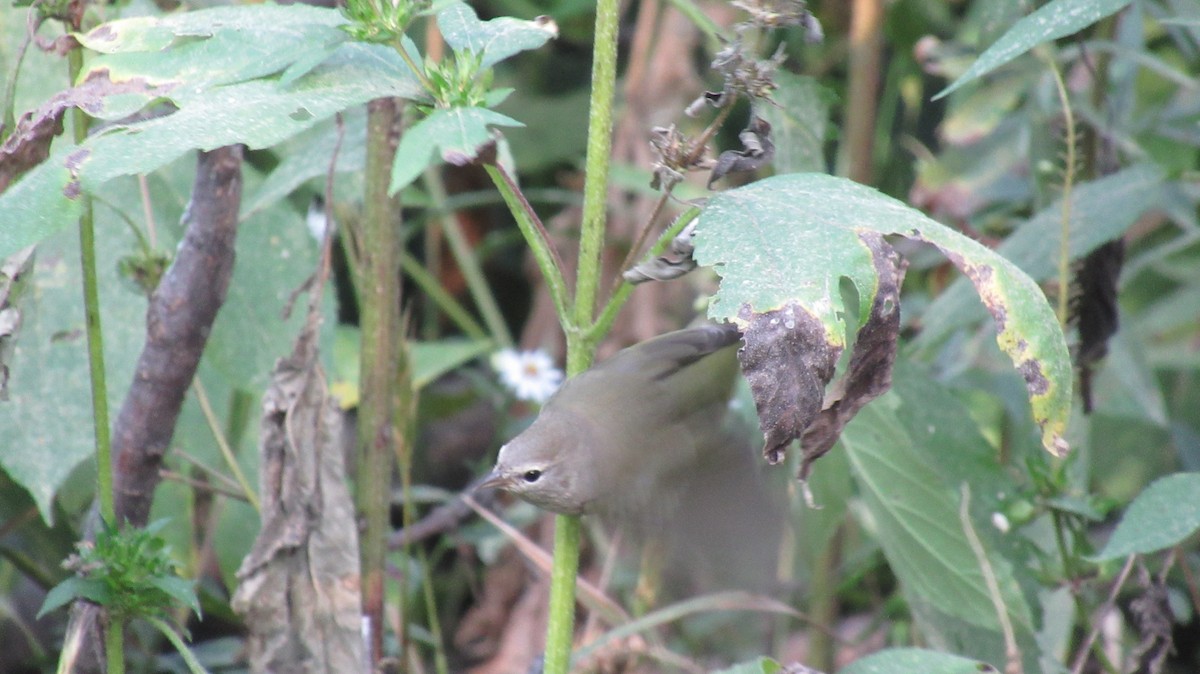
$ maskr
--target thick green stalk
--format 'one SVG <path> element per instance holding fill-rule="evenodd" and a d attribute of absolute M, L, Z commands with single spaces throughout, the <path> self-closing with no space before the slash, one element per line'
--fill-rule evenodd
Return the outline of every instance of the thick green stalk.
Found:
<path fill-rule="evenodd" d="M 577 329 L 592 325 L 600 277 L 600 268 L 605 230 L 609 165 L 612 141 L 612 118 L 615 83 L 618 6 L 618 0 L 598 0 L 595 29 L 591 91 L 583 205 L 576 287 L 572 323 Z M 589 367 L 594 356 L 588 340 L 579 345 L 585 348 L 574 355 L 568 350 L 568 375 L 578 374 Z"/>
<path fill-rule="evenodd" d="M 98 288 L 93 205 L 91 197 L 85 192 L 80 194 L 81 210 L 79 228 L 81 268 L 88 350 L 97 469 L 97 497 L 101 518 L 114 528 L 118 525 L 115 510 L 112 467 L 111 442 Z M 123 649 L 123 623 L 110 617 L 104 633 L 107 673 L 121 674 L 125 671 Z M 74 141 L 79 145 L 86 139 L 89 119 L 81 109 L 75 108 L 72 112 Z M 82 54 L 79 48 L 68 53 L 69 81 L 75 82 L 82 68 Z"/>
<path fill-rule="evenodd" d="M 572 315 L 562 316 L 567 342 L 567 376 L 573 376 L 586 370 L 593 361 L 597 336 L 590 334 L 600 282 L 601 260 L 605 229 L 609 162 L 611 147 L 613 98 L 615 88 L 618 0 L 598 0 L 594 36 L 593 62 L 583 208 L 576 287 Z M 567 674 L 569 669 L 575 610 L 575 583 L 578 570 L 581 523 L 578 517 L 558 515 L 555 519 L 556 526 L 550 594 L 548 628 L 544 671 L 548 674 Z"/>
<path fill-rule="evenodd" d="M 123 649 L 123 624 L 112 617 L 111 613 L 105 631 L 106 674 L 121 674 L 125 673 Z"/>
<path fill-rule="evenodd" d="M 372 669 L 377 665 L 382 651 L 385 558 L 389 528 L 390 485 L 397 432 L 393 417 L 396 392 L 397 342 L 399 338 L 399 209 L 397 200 L 389 197 L 387 192 L 397 140 L 398 104 L 395 99 L 378 99 L 368 104 L 367 152 L 364 215 L 357 240 L 361 242 L 358 284 L 361 301 L 361 399 L 359 407 L 359 461 L 358 478 L 359 508 L 364 515 L 365 525 L 360 546 L 362 551 L 363 609 L 370 628 L 370 661 Z"/>
<path fill-rule="evenodd" d="M 114 503 L 109 418 L 106 390 L 106 378 L 99 304 L 93 209 L 92 198 L 85 192 L 80 195 L 82 210 L 79 223 L 80 249 L 90 374 L 97 467 L 98 495 L 101 517 L 112 526 L 117 526 Z M 87 115 L 76 107 L 72 112 L 74 141 L 78 144 L 86 139 L 89 121 Z M 79 49 L 74 49 L 68 55 L 71 82 L 75 81 L 82 67 L 82 55 Z"/>

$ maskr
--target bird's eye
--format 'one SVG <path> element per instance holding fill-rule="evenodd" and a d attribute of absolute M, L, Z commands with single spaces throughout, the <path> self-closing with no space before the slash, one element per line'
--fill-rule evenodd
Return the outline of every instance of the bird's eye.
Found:
<path fill-rule="evenodd" d="M 532 469 L 525 472 L 522 477 L 525 482 L 529 483 L 533 483 L 539 480 L 542 475 L 542 471 L 540 470 Z"/>

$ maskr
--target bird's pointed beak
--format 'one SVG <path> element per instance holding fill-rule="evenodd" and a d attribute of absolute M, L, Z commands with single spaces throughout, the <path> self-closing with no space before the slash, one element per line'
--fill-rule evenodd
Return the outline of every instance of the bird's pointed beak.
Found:
<path fill-rule="evenodd" d="M 507 476 L 494 469 L 479 482 L 475 487 L 474 491 L 479 491 L 490 488 L 502 487 L 508 480 Z"/>

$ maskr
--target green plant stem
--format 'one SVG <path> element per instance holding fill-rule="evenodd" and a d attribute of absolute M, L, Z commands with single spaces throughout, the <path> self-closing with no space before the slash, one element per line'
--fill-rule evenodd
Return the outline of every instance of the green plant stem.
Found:
<path fill-rule="evenodd" d="M 206 670 L 175 631 L 166 622 L 159 618 L 147 615 L 143 617 L 153 626 L 158 629 L 182 657 L 191 674 L 208 674 Z"/>
<path fill-rule="evenodd" d="M 548 612 L 549 616 L 544 669 L 545 674 L 567 674 L 569 669 L 575 614 L 575 586 L 579 560 L 579 548 L 582 526 L 581 517 L 556 514 L 549 607 Z"/>
<path fill-rule="evenodd" d="M 621 309 L 630 296 L 634 287 L 631 283 L 622 279 L 614 292 L 601 311 L 597 319 L 590 330 L 590 336 L 597 340 L 609 331 Z M 700 215 L 700 208 L 691 207 L 676 218 L 674 222 L 664 230 L 654 245 L 650 248 L 645 257 L 654 257 L 662 254 L 676 237 L 693 221 Z"/>
<path fill-rule="evenodd" d="M 570 316 L 560 314 L 567 342 L 567 377 L 581 373 L 591 365 L 599 336 L 591 333 L 601 272 L 601 256 L 605 230 L 609 161 L 611 149 L 613 103 L 615 84 L 618 11 L 618 0 L 598 0 L 594 36 L 593 61 L 583 207 L 575 295 Z M 578 569 L 581 522 L 579 517 L 559 515 L 555 519 L 555 536 L 545 660 L 545 674 L 565 674 L 569 671 L 575 612 L 575 585 Z"/>
<path fill-rule="evenodd" d="M 432 95 L 435 90 L 431 82 L 425 73 L 423 68 L 413 61 L 412 57 L 404 47 L 402 41 L 398 39 L 392 45 L 410 69 L 426 91 Z"/>
<path fill-rule="evenodd" d="M 494 341 L 503 348 L 510 348 L 513 344 L 513 339 L 477 258 L 466 239 L 466 235 L 453 213 L 446 213 L 440 219 L 441 225 L 452 254 L 464 276 L 473 299 Z M 436 208 L 442 208 L 446 200 L 446 191 L 437 169 L 430 168 L 424 172 L 425 183 Z"/>
<path fill-rule="evenodd" d="M 109 417 L 99 299 L 95 242 L 93 201 L 85 191 L 80 195 L 81 209 L 79 224 L 80 251 L 89 362 L 97 470 L 97 495 L 101 518 L 112 527 L 117 528 L 114 497 Z M 104 639 L 108 674 L 120 674 L 124 673 L 123 626 L 119 620 L 111 620 L 106 626 Z M 72 112 L 74 142 L 78 145 L 86 140 L 89 119 L 81 109 L 75 108 Z M 79 48 L 69 51 L 68 62 L 70 81 L 75 82 L 82 68 L 82 54 Z"/>
<path fill-rule="evenodd" d="M 237 482 L 246 501 L 250 503 L 257 513 L 261 513 L 261 505 L 257 495 L 237 462 L 231 446 L 221 428 L 201 380 L 197 377 L 193 382 L 193 386 L 197 399 L 210 430 L 217 444 L 223 458 Z"/>
<path fill-rule="evenodd" d="M 90 374 L 97 467 L 98 495 L 101 516 L 114 528 L 117 523 L 114 503 L 109 416 L 106 391 L 106 378 L 99 304 L 95 242 L 93 201 L 85 191 L 80 196 L 82 211 L 79 224 L 80 249 Z M 89 121 L 87 115 L 78 108 L 73 108 L 72 113 L 74 141 L 80 145 L 86 138 Z M 68 60 L 71 83 L 75 81 L 82 67 L 82 54 L 78 48 L 69 52 Z"/>
<path fill-rule="evenodd" d="M 837 572 L 842 559 L 844 526 L 838 526 L 822 551 L 817 557 L 813 566 L 811 582 L 812 594 L 809 605 L 809 614 L 812 622 L 825 628 L 814 630 L 810 633 L 809 664 L 821 671 L 833 671 L 835 663 L 835 648 L 834 637 L 831 630 L 837 620 L 840 603 L 837 591 Z"/>
<path fill-rule="evenodd" d="M 530 248 L 549 291 L 558 316 L 563 320 L 568 316 L 566 283 L 563 274 L 563 265 L 554 247 L 544 226 L 516 184 L 503 168 L 497 164 L 489 164 L 484 167 L 500 192 L 515 219 L 522 234 Z"/>
<path fill-rule="evenodd" d="M 1000 625 L 1005 645 L 1006 674 L 1023 674 L 1022 656 L 999 584 L 985 549 L 971 521 L 970 512 L 970 484 L 964 481 L 961 486 L 960 524 L 979 566 Z"/>
<path fill-rule="evenodd" d="M 597 0 L 591 91 L 583 205 L 576 283 L 571 325 L 580 328 L 592 325 L 601 273 L 601 259 L 605 230 L 609 165 L 611 149 L 613 100 L 615 87 L 618 0 Z M 573 354 L 570 347 L 572 336 L 568 333 L 567 375 L 577 374 L 590 366 L 594 354 L 591 340 L 580 341 Z"/>
<path fill-rule="evenodd" d="M 123 626 L 118 620 L 113 619 L 110 614 L 108 623 L 105 630 L 105 648 L 106 674 L 122 674 L 125 670 L 123 648 Z"/>
<path fill-rule="evenodd" d="M 423 592 L 430 634 L 434 645 L 434 656 L 435 668 L 438 674 L 449 674 L 449 667 L 445 649 L 445 643 L 441 628 L 430 566 L 427 551 L 419 545 L 417 549 L 418 558 L 424 569 L 423 576 Z"/>
<path fill-rule="evenodd" d="M 400 298 L 399 275 L 400 226 L 398 200 L 388 196 L 387 190 L 398 136 L 399 103 L 393 99 L 378 99 L 368 104 L 366 179 L 364 213 L 357 241 L 361 242 L 357 281 L 361 303 L 361 354 L 360 377 L 362 395 L 359 407 L 359 462 L 358 477 L 359 507 L 364 516 L 365 524 L 360 545 L 362 552 L 363 608 L 370 631 L 369 665 L 375 669 L 381 656 L 384 594 L 384 567 L 389 527 L 390 485 L 396 439 L 394 408 L 396 402 Z"/>
<path fill-rule="evenodd" d="M 1049 69 L 1054 79 L 1056 91 L 1064 113 L 1066 154 L 1063 184 L 1061 194 L 1061 227 L 1057 274 L 1059 287 L 1056 311 L 1060 324 L 1065 326 L 1068 321 L 1070 273 L 1070 242 L 1072 206 L 1071 199 L 1076 167 L 1076 132 L 1073 112 L 1068 96 L 1066 86 L 1057 63 L 1051 58 L 1047 58 Z"/>

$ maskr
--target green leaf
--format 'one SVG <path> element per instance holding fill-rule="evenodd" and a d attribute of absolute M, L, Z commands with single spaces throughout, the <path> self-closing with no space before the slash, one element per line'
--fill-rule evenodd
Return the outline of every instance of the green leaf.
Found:
<path fill-rule="evenodd" d="M 723 280 L 708 312 L 711 318 L 747 325 L 743 311 L 758 315 L 793 305 L 820 320 L 829 344 L 843 347 L 847 341 L 842 316 L 848 310 L 838 289 L 842 277 L 851 280 L 859 295 L 858 320 L 861 325 L 876 296 L 879 281 L 868 246 L 860 235 L 871 232 L 899 235 L 934 245 L 971 279 L 997 323 L 999 344 L 1025 379 L 1035 418 L 1042 430 L 1043 447 L 1059 456 L 1068 449 L 1063 435 L 1070 410 L 1072 368 L 1062 331 L 1039 286 L 1004 257 L 896 200 L 846 179 L 816 174 L 788 174 L 767 179 L 713 196 L 697 223 L 695 260 L 714 267 Z"/>
<path fill-rule="evenodd" d="M 429 384 L 442 375 L 462 365 L 487 352 L 491 347 L 491 342 L 484 340 L 472 340 L 452 338 L 433 342 L 417 342 L 410 346 L 413 365 L 413 385 L 419 389 Z"/>
<path fill-rule="evenodd" d="M 437 13 L 438 28 L 449 45 L 456 51 L 469 51 L 482 54 L 481 68 L 486 68 L 519 52 L 538 48 L 557 35 L 557 26 L 550 20 L 527 21 L 508 17 L 500 17 L 487 21 L 480 21 L 472 7 L 462 2 L 453 2 Z"/>
<path fill-rule="evenodd" d="M 77 233 L 69 229 L 43 241 L 37 251 L 28 290 L 22 297 L 23 320 L 13 353 L 9 383 L 10 400 L 0 406 L 0 467 L 31 494 L 45 522 L 52 523 L 54 495 L 76 467 L 95 453 L 82 298 Z M 138 246 L 128 227 L 114 216 L 112 209 L 99 205 L 95 208 L 97 236 L 97 249 L 101 318 L 104 333 L 109 407 L 114 416 L 132 378 L 137 355 L 144 342 L 146 299 L 132 290 L 119 275 L 117 261 Z M 107 196 L 113 203 L 132 203 L 131 212 L 140 212 L 136 182 L 130 180 L 111 185 Z M 21 204 L 12 198 L 19 185 L 5 193 L 3 204 Z M 0 220 L 12 214 L 2 213 Z"/>
<path fill-rule="evenodd" d="M 160 590 L 180 604 L 187 607 L 197 615 L 201 616 L 201 609 L 196 595 L 194 582 L 185 579 L 175 575 L 167 576 L 153 576 L 146 579 L 150 585 Z"/>
<path fill-rule="evenodd" d="M 810 172 L 825 172 L 827 168 L 825 156 L 825 147 L 830 107 L 835 97 L 830 91 L 819 84 L 815 78 L 796 75 L 786 71 L 779 71 L 774 75 L 778 88 L 772 93 L 772 99 L 777 105 L 761 105 L 758 112 L 771 126 L 771 133 L 776 149 L 773 163 L 778 173 Z"/>
<path fill-rule="evenodd" d="M 328 173 L 337 137 L 334 121 L 330 120 L 290 140 L 277 150 L 282 160 L 266 178 L 258 189 L 243 202 L 240 217 L 244 219 L 287 197 L 310 180 L 324 177 Z M 336 169 L 337 173 L 356 173 L 362 171 L 365 165 L 366 114 L 364 110 L 360 108 L 343 113 L 344 133 L 339 151 Z M 320 192 L 324 192 L 322 180 Z"/>
<path fill-rule="evenodd" d="M 105 23 L 78 37 L 85 47 L 101 52 L 101 56 L 92 60 L 80 80 L 105 70 L 115 82 L 140 76 L 153 84 L 167 84 L 193 94 L 218 85 L 234 83 L 276 74 L 296 63 L 306 64 L 310 68 L 328 55 L 349 36 L 338 27 L 347 22 L 338 10 L 302 5 L 279 6 L 262 4 L 211 8 L 154 17 L 137 17 Z M 111 118 L 117 113 L 88 111 L 97 116 Z"/>
<path fill-rule="evenodd" d="M 1053 0 L 1020 20 L 980 56 L 962 76 L 935 96 L 934 100 L 940 99 L 964 85 L 1009 62 L 1040 44 L 1073 34 L 1129 5 L 1132 0 Z"/>
<path fill-rule="evenodd" d="M 37 614 L 37 619 L 73 601 L 79 597 L 85 596 L 85 584 L 94 583 L 77 576 L 71 576 L 52 588 L 47 594 Z"/>
<path fill-rule="evenodd" d="M 418 390 L 428 385 L 444 374 L 488 352 L 493 346 L 489 340 L 474 340 L 458 338 L 450 338 L 431 342 L 411 342 L 409 348 L 413 385 Z M 360 356 L 359 352 L 360 332 L 357 327 L 343 325 L 337 327 L 333 351 L 333 366 L 331 388 L 343 408 L 353 408 L 359 401 Z"/>
<path fill-rule="evenodd" d="M 1147 554 L 1176 545 L 1196 532 L 1200 527 L 1200 473 L 1193 472 L 1175 474 L 1161 478 L 1150 485 L 1133 500 L 1105 547 L 1094 559 L 1101 561 L 1122 558 L 1132 554 Z"/>
<path fill-rule="evenodd" d="M 4 259 L 18 251 L 71 224 L 78 222 L 82 209 L 78 196 L 78 187 L 71 168 L 63 163 L 49 160 L 30 171 L 21 179 L 0 195 L 0 259 Z M 64 194 L 70 185 L 74 185 L 72 196 Z"/>
<path fill-rule="evenodd" d="M 776 674 L 783 669 L 779 663 L 771 658 L 762 657 L 755 660 L 737 664 L 729 668 L 714 672 L 714 674 Z"/>
<path fill-rule="evenodd" d="M 307 37 L 306 31 L 314 26 L 337 27 L 347 22 L 338 10 L 302 5 L 247 5 L 208 8 L 159 16 L 143 16 L 108 22 L 75 37 L 87 48 L 103 53 L 159 51 L 186 45 L 190 40 L 180 38 L 232 40 L 239 46 L 253 47 L 256 42 L 271 44 L 274 39 L 287 38 L 301 41 Z"/>
<path fill-rule="evenodd" d="M 1072 259 L 1079 259 L 1103 243 L 1121 236 L 1145 212 L 1159 203 L 1165 173 L 1158 167 L 1142 163 L 1101 179 L 1076 186 L 1072 193 L 1069 252 Z M 1056 201 L 1023 224 L 998 247 L 996 252 L 1014 264 L 1036 281 L 1051 279 L 1057 272 L 1057 260 L 1061 231 L 1062 201 Z M 966 280 L 958 280 L 938 297 L 922 317 L 922 330 L 914 342 L 918 347 L 927 348 L 942 341 L 953 331 L 980 319 L 983 313 L 973 300 Z"/>
<path fill-rule="evenodd" d="M 488 126 L 524 126 L 519 122 L 499 113 L 483 108 L 470 108 L 437 109 L 411 128 L 402 136 L 396 153 L 389 192 L 393 194 L 413 182 L 433 161 L 432 156 L 439 148 L 441 159 L 456 165 L 466 164 L 474 160 L 480 148 L 494 138 Z"/>
<path fill-rule="evenodd" d="M 848 666 L 839 670 L 838 674 L 932 674 L 983 674 L 994 673 L 998 674 L 999 670 L 989 664 L 947 653 L 915 648 L 893 648 L 881 651 L 855 661 Z"/>
<path fill-rule="evenodd" d="M 421 89 L 393 49 L 377 45 L 345 44 L 320 66 L 290 86 L 267 80 L 253 80 L 181 95 L 175 102 L 181 107 L 175 113 L 125 126 L 115 127 L 88 139 L 79 147 L 63 146 L 0 197 L 0 258 L 8 255 L 75 221 L 79 208 L 73 202 L 80 186 L 96 194 L 107 181 L 120 176 L 148 173 L 195 149 L 209 150 L 232 144 L 245 144 L 254 150 L 274 145 L 345 109 L 383 96 L 418 97 Z M 38 211 L 31 211 L 29 203 L 36 204 Z"/>
<path fill-rule="evenodd" d="M 872 521 L 873 536 L 879 541 L 891 566 L 907 592 L 945 613 L 972 624 L 998 631 L 998 619 L 978 562 L 961 525 L 959 483 L 971 480 L 972 472 L 958 471 L 943 475 L 940 460 L 962 450 L 986 451 L 987 445 L 980 439 L 971 447 L 957 447 L 946 441 L 926 446 L 927 437 L 918 438 L 905 418 L 906 414 L 894 392 L 865 407 L 843 433 L 841 441 L 850 459 L 853 473 Z M 987 555 L 1001 589 L 1001 594 L 1012 623 L 1027 632 L 1033 622 L 1030 609 L 1017 583 L 1013 565 L 993 550 Z M 999 467 L 994 465 L 992 480 L 999 479 Z"/>

